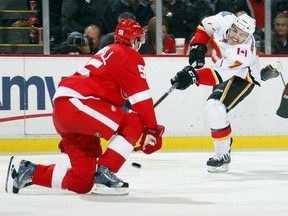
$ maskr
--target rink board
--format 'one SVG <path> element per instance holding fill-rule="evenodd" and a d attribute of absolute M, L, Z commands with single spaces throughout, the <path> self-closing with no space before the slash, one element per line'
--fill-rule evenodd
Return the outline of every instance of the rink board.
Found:
<path fill-rule="evenodd" d="M 86 56 L 65 57 L 37 56 L 1 56 L 0 62 L 0 152 L 57 152 L 59 139 L 52 122 L 51 114 L 53 109 L 53 96 L 61 79 L 68 76 L 86 63 L 91 58 Z M 274 79 L 261 83 L 261 88 L 255 87 L 254 91 L 248 97 L 229 113 L 229 119 L 232 129 L 232 135 L 234 139 L 233 149 L 257 149 L 261 148 L 276 149 L 288 148 L 288 119 L 282 118 L 276 115 L 284 87 L 282 77 L 286 82 L 288 78 L 288 64 L 287 57 L 281 56 L 265 56 L 260 58 L 261 68 L 279 61 L 283 64 L 282 75 Z M 162 151 L 213 150 L 213 144 L 210 136 L 211 132 L 205 114 L 205 107 L 206 101 L 211 92 L 211 87 L 193 85 L 185 91 L 174 90 L 155 110 L 159 124 L 165 125 L 165 130 Z M 151 89 L 152 99 L 156 101 L 171 87 L 170 79 L 187 64 L 187 57 L 177 56 L 157 56 L 155 57 L 145 57 L 147 81 Z M 206 65 L 212 64 L 210 59 L 206 58 Z M 107 142 L 103 140 L 103 149 L 107 148 Z"/>
<path fill-rule="evenodd" d="M 12 139 L 0 140 L 0 152 L 59 152 L 58 145 L 60 139 L 56 138 L 51 138 L 49 139 Z M 233 150 L 238 149 L 288 149 L 288 136 L 237 136 L 232 138 L 234 139 L 233 146 Z M 161 151 L 182 151 L 213 150 L 213 144 L 210 137 L 164 137 Z M 102 145 L 103 149 L 107 149 L 108 142 L 102 139 Z"/>

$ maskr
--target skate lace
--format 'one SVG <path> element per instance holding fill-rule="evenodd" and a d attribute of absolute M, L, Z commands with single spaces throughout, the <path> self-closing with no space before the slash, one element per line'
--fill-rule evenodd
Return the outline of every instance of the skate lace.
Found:
<path fill-rule="evenodd" d="M 25 161 L 21 161 L 20 164 L 19 168 L 18 175 L 15 179 L 14 183 L 17 188 L 23 188 L 26 183 L 31 182 L 32 182 L 32 178 L 35 168 L 29 162 Z"/>
<path fill-rule="evenodd" d="M 120 179 L 112 172 L 108 170 L 104 173 L 106 174 L 107 174 L 107 175 L 111 180 L 116 181 L 121 181 L 121 179 Z"/>
<path fill-rule="evenodd" d="M 101 167 L 99 171 L 100 171 L 102 175 L 103 175 L 108 179 L 113 182 L 123 182 L 123 180 L 122 180 L 115 175 L 109 168 L 105 167 Z"/>
<path fill-rule="evenodd" d="M 228 155 L 230 154 L 217 154 L 213 156 L 213 159 L 219 161 L 222 159 L 225 161 L 228 161 L 230 156 Z"/>

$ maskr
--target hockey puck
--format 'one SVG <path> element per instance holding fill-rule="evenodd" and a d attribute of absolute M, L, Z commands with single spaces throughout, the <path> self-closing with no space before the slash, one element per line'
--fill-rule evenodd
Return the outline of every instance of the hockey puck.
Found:
<path fill-rule="evenodd" d="M 141 168 L 141 164 L 140 164 L 134 162 L 133 161 L 132 166 L 136 168 Z"/>

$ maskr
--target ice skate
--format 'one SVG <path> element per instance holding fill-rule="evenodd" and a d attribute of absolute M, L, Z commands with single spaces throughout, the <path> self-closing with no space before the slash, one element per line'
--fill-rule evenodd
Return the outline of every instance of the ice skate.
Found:
<path fill-rule="evenodd" d="M 229 169 L 229 164 L 231 161 L 231 157 L 229 153 L 225 154 L 217 154 L 213 157 L 208 159 L 210 160 L 207 161 L 207 168 L 208 172 L 214 173 L 223 172 L 227 172 Z"/>
<path fill-rule="evenodd" d="M 32 185 L 32 178 L 34 174 L 36 167 L 37 166 L 29 161 L 23 160 L 22 160 L 19 165 L 18 171 L 17 173 L 13 172 L 10 174 L 12 174 L 12 178 L 14 177 L 13 186 L 13 193 L 18 193 L 20 189 L 21 189 L 30 185 Z M 14 173 L 15 176 L 13 176 L 13 173 Z"/>
<path fill-rule="evenodd" d="M 96 173 L 95 180 L 95 184 L 91 192 L 92 194 L 103 195 L 127 195 L 129 194 L 128 190 L 129 186 L 129 184 L 120 179 L 107 167 L 103 166 L 99 166 Z"/>

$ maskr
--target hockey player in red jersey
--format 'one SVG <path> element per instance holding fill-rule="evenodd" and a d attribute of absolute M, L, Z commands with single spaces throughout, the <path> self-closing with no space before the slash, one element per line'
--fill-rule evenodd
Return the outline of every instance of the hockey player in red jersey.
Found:
<path fill-rule="evenodd" d="M 220 12 L 220 13 L 203 19 L 201 24 L 198 26 L 196 34 L 190 41 L 189 64 L 171 80 L 172 84 L 178 83 L 177 89 L 183 90 L 187 88 L 192 84 L 213 86 L 213 91 L 207 101 L 205 109 L 207 119 L 210 127 L 216 155 L 207 161 L 207 167 L 209 172 L 223 172 L 228 171 L 228 167 L 231 160 L 230 154 L 232 141 L 231 135 L 232 131 L 230 124 L 227 118 L 228 112 L 232 109 L 247 96 L 251 93 L 255 85 L 260 86 L 260 71 L 253 33 L 255 29 L 255 20 L 245 14 L 238 17 L 229 12 Z M 211 57 L 214 64 L 210 67 L 203 67 L 205 63 L 205 54 L 207 50 L 206 45 L 210 41 L 212 52 Z M 190 66 L 191 64 L 195 67 Z"/>
<path fill-rule="evenodd" d="M 33 184 L 53 188 L 65 189 L 79 193 L 86 193 L 92 190 L 93 184 L 98 185 L 93 193 L 102 192 L 97 190 L 102 187 L 114 189 L 120 193 L 127 194 L 128 184 L 115 175 L 125 162 L 132 151 L 136 143 L 140 139 L 140 149 L 148 155 L 160 149 L 162 145 L 162 135 L 165 127 L 157 123 L 149 87 L 146 81 L 145 68 L 145 62 L 141 55 L 137 52 L 144 40 L 144 33 L 139 23 L 131 20 L 122 20 L 115 29 L 115 44 L 108 45 L 99 51 L 90 59 L 86 65 L 71 76 L 62 80 L 54 97 L 53 119 L 56 130 L 62 137 L 59 148 L 68 155 L 71 163 L 71 168 L 57 164 L 46 165 L 36 164 L 23 160 L 19 164 L 18 174 L 14 179 L 13 188 L 15 194 L 26 185 Z M 110 141 L 107 149 L 103 154 L 100 142 L 100 137 Z M 121 108 L 128 99 L 132 106 L 132 112 L 124 112 Z"/>

